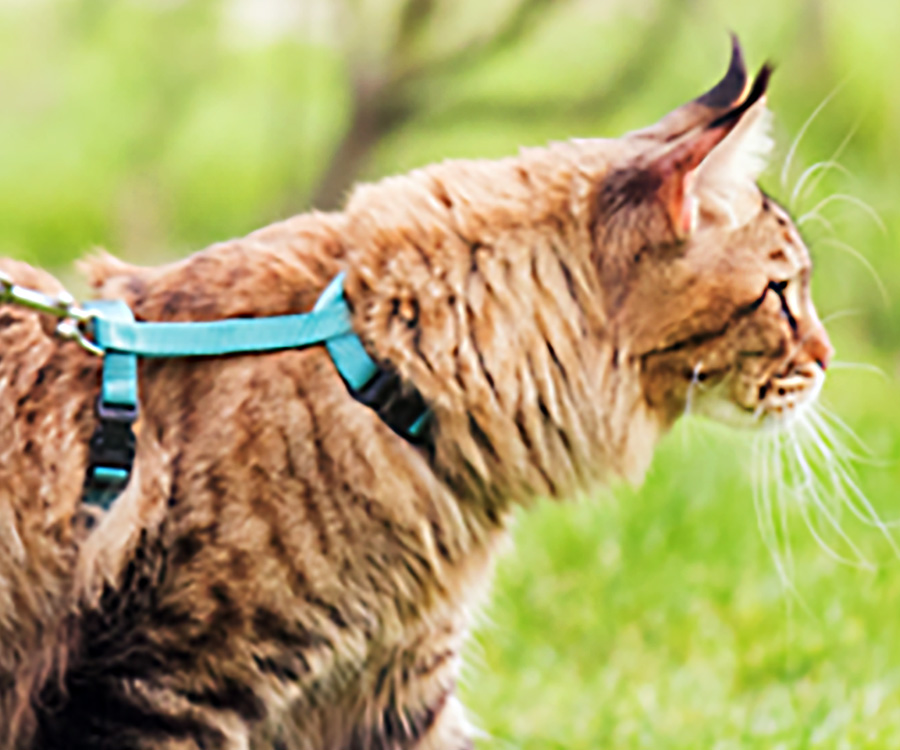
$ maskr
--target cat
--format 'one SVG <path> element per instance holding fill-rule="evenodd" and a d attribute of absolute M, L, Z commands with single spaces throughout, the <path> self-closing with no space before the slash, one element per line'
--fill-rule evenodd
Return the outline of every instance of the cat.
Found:
<path fill-rule="evenodd" d="M 340 271 L 357 334 L 376 363 L 429 409 L 425 435 L 410 441 L 346 388 L 324 347 L 215 358 L 142 360 L 135 472 L 111 510 L 97 516 L 80 503 L 99 380 L 99 359 L 57 339 L 46 316 L 9 306 L 0 308 L 0 432 L 13 437 L 0 450 L 0 684 L 0 747 L 45 749 L 284 748 L 303 750 L 462 750 L 473 747 L 473 732 L 454 690 L 471 614 L 487 594 L 494 558 L 506 542 L 511 511 L 540 497 L 563 498 L 619 477 L 639 483 L 658 440 L 686 410 L 750 429 L 778 429 L 815 401 L 833 350 L 810 297 L 808 253 L 788 214 L 756 186 L 769 144 L 765 103 L 768 67 L 750 82 L 736 40 L 727 74 L 712 90 L 649 127 L 620 137 L 556 143 L 496 161 L 448 161 L 355 189 L 342 212 L 300 215 L 161 268 L 136 268 L 102 255 L 85 264 L 101 297 L 125 299 L 139 320 L 193 321 L 306 312 Z M 9 260 L 0 266 L 19 283 L 50 291 L 59 288 L 48 275 Z"/>

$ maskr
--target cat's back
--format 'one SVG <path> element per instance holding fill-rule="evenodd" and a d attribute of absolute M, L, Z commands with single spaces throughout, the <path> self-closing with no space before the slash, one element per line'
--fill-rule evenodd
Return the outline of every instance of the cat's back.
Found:
<path fill-rule="evenodd" d="M 143 360 L 139 374 L 141 414 L 136 428 L 138 450 L 132 482 L 82 550 L 82 580 L 88 601 L 65 678 L 69 696 L 61 712 L 43 712 L 41 741 L 45 747 L 71 746 L 71 738 L 109 737 L 107 747 L 128 747 L 140 724 L 163 728 L 172 738 L 205 737 L 214 747 L 237 726 L 275 727 L 291 705 L 309 715 L 306 732 L 326 706 L 349 702 L 348 718 L 360 712 L 381 716 L 399 665 L 445 652 L 463 636 L 457 607 L 485 577 L 487 532 L 463 517 L 451 492 L 429 468 L 427 452 L 398 437 L 375 413 L 351 397 L 323 347 L 217 358 Z M 340 214 L 297 217 L 159 269 L 139 269 L 103 257 L 89 263 L 89 271 L 102 296 L 124 298 L 140 320 L 199 320 L 298 313 L 310 309 L 328 281 L 343 268 L 347 234 Z"/>

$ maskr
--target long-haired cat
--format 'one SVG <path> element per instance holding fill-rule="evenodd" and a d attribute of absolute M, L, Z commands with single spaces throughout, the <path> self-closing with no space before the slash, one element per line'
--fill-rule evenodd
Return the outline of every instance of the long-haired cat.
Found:
<path fill-rule="evenodd" d="M 411 442 L 348 391 L 324 347 L 217 358 L 142 361 L 137 461 L 129 487 L 91 530 L 80 494 L 99 383 L 99 359 L 53 337 L 52 320 L 11 306 L 0 308 L 0 706 L 0 744 L 11 749 L 292 748 L 307 750 L 463 750 L 474 745 L 454 687 L 471 612 L 485 592 L 512 508 L 540 496 L 562 497 L 617 476 L 638 482 L 660 437 L 686 409 L 757 430 L 785 423 L 817 397 L 832 350 L 809 296 L 809 254 L 788 215 L 755 185 L 767 147 L 765 97 L 768 68 L 749 83 L 737 46 L 729 70 L 717 87 L 648 128 L 617 139 L 588 139 L 529 149 L 505 160 L 444 162 L 356 189 L 342 213 L 301 215 L 162 268 L 136 269 L 104 256 L 88 264 L 100 296 L 125 299 L 140 320 L 190 321 L 278 315 L 309 310 L 333 276 L 346 271 L 345 292 L 362 344 L 401 390 L 421 397 L 430 414 L 424 436 Z M 51 278 L 9 261 L 1 266 L 21 284 L 53 289 Z"/>

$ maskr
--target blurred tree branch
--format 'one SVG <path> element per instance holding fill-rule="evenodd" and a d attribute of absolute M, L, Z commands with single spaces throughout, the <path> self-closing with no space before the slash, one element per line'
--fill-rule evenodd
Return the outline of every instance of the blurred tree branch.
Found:
<path fill-rule="evenodd" d="M 532 30 L 544 13 L 554 6 L 559 7 L 568 4 L 571 0 L 521 0 L 499 27 L 478 36 L 455 48 L 429 59 L 411 63 L 406 67 L 394 71 L 392 85 L 399 88 L 409 84 L 417 85 L 423 78 L 439 76 L 448 72 L 477 66 L 501 50 L 518 42 Z M 437 7 L 434 0 L 410 0 L 407 6 L 428 6 L 428 11 L 433 14 Z M 427 24 L 427 19 L 419 10 L 413 31 L 421 31 Z"/>
<path fill-rule="evenodd" d="M 423 60 L 408 62 L 416 38 L 432 23 L 440 4 L 434 0 L 407 0 L 401 11 L 396 40 L 388 57 L 374 73 L 366 64 L 352 63 L 350 72 L 353 95 L 350 122 L 313 194 L 312 202 L 315 207 L 328 209 L 336 207 L 361 170 L 369 155 L 380 140 L 407 122 L 416 112 L 414 90 L 428 86 L 446 72 L 483 61 L 500 50 L 520 40 L 535 24 L 543 11 L 550 7 L 552 0 L 521 0 L 500 26 L 449 51 Z"/>
<path fill-rule="evenodd" d="M 672 27 L 683 5 L 663 0 L 662 7 L 629 58 L 611 81 L 599 81 L 587 96 L 522 103 L 498 101 L 469 100 L 438 109 L 425 94 L 437 88 L 441 80 L 452 74 L 481 65 L 504 49 L 519 43 L 531 33 L 549 12 L 571 4 L 574 0 L 520 0 L 496 26 L 458 45 L 429 57 L 415 57 L 416 42 L 434 23 L 441 6 L 440 0 L 406 0 L 400 11 L 393 43 L 383 59 L 373 63 L 347 52 L 352 91 L 352 101 L 349 122 L 312 194 L 311 202 L 315 208 L 332 209 L 340 205 L 345 194 L 359 176 L 372 153 L 380 142 L 414 118 L 433 116 L 439 120 L 477 116 L 516 117 L 542 115 L 551 112 L 556 116 L 581 116 L 610 108 L 654 72 L 658 60 L 665 56 L 670 40 L 674 39 Z"/>
<path fill-rule="evenodd" d="M 552 112 L 555 117 L 585 118 L 604 112 L 612 111 L 634 91 L 639 89 L 653 76 L 658 74 L 659 64 L 665 57 L 677 37 L 672 31 L 673 25 L 683 10 L 676 3 L 667 3 L 664 12 L 659 14 L 647 28 L 642 38 L 635 46 L 635 52 L 614 74 L 611 79 L 600 79 L 595 82 L 590 93 L 577 98 L 570 97 L 548 98 L 527 102 L 506 101 L 495 99 L 474 99 L 459 101 L 429 114 L 429 121 L 433 124 L 451 120 L 463 120 L 474 117 L 487 117 L 511 119 L 533 117 Z"/>

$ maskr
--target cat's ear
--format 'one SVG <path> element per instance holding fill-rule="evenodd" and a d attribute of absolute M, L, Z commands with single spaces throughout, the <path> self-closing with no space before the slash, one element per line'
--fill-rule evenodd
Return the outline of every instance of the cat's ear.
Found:
<path fill-rule="evenodd" d="M 765 108 L 765 95 L 771 72 L 770 66 L 764 66 L 748 90 L 744 87 L 736 104 L 706 122 L 702 121 L 667 144 L 661 154 L 654 157 L 648 168 L 659 186 L 657 196 L 666 210 L 676 237 L 683 239 L 690 234 L 701 208 L 722 214 L 735 224 L 741 223 L 742 199 L 747 193 L 752 193 L 754 184 L 765 165 L 765 156 L 772 144 L 768 136 L 768 114 Z M 730 92 L 729 74 L 718 86 L 692 104 L 704 101 L 723 101 Z"/>

